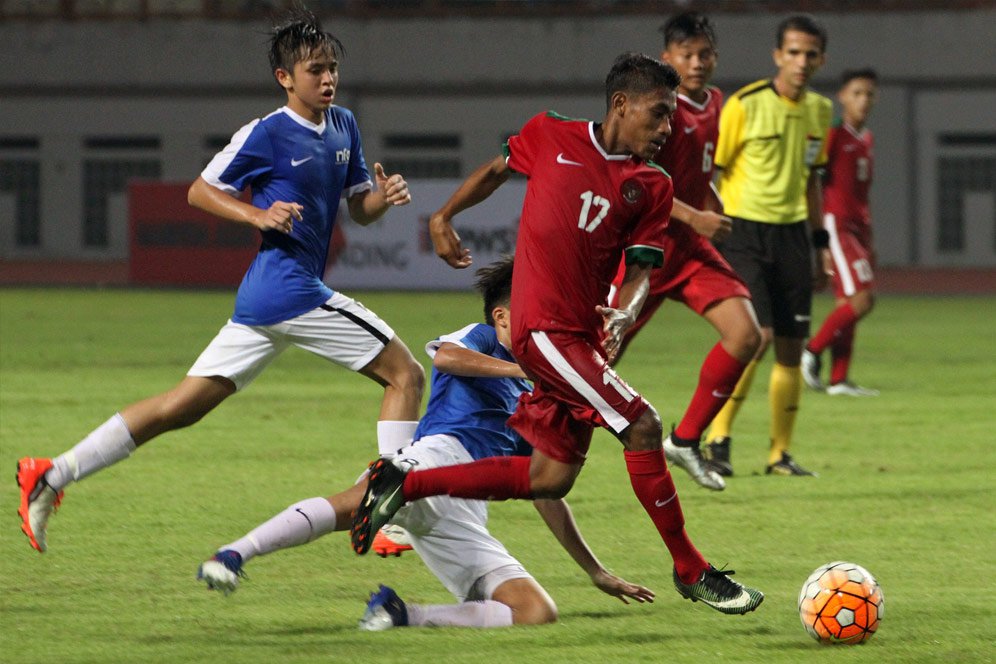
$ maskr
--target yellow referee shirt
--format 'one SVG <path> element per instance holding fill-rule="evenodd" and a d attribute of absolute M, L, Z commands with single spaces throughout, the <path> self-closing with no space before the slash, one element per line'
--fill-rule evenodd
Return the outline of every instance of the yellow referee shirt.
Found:
<path fill-rule="evenodd" d="M 811 91 L 806 91 L 798 102 L 779 96 L 770 78 L 750 84 L 738 91 L 728 99 L 721 112 L 718 144 L 716 149 L 715 164 L 720 169 L 719 190 L 727 215 L 765 223 L 790 223 L 807 219 L 806 183 L 811 169 L 827 163 L 826 140 L 832 116 L 832 101 Z"/>

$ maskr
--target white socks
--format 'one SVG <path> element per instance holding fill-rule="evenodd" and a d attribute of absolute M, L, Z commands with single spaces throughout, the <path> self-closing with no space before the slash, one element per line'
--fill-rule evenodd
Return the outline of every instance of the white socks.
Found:
<path fill-rule="evenodd" d="M 230 544 L 221 547 L 217 550 L 235 550 L 241 555 L 244 563 L 256 555 L 264 555 L 274 551 L 304 544 L 332 532 L 336 526 L 336 514 L 331 504 L 323 497 L 315 497 L 298 502 L 259 526 L 240 539 Z"/>
<path fill-rule="evenodd" d="M 407 604 L 409 625 L 426 627 L 447 626 L 484 628 L 507 627 L 513 624 L 512 610 L 508 605 L 492 600 L 482 600 L 450 605 L 425 605 Z"/>
<path fill-rule="evenodd" d="M 411 443 L 418 424 L 418 421 L 389 421 L 385 420 L 377 422 L 378 451 L 380 456 L 387 458 L 393 458 L 400 449 Z"/>
<path fill-rule="evenodd" d="M 84 439 L 68 451 L 53 459 L 53 467 L 46 473 L 45 479 L 56 492 L 60 491 L 71 482 L 80 480 L 95 472 L 126 458 L 137 448 L 121 416 L 117 413 L 92 432 Z"/>

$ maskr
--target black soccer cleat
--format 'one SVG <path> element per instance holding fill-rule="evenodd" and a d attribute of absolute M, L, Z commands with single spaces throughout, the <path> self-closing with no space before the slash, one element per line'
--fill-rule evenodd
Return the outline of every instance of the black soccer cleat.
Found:
<path fill-rule="evenodd" d="M 713 439 L 705 445 L 703 451 L 703 456 L 706 461 L 706 467 L 724 477 L 730 477 L 734 474 L 731 462 L 731 438 L 728 436 Z"/>
<path fill-rule="evenodd" d="M 352 549 L 359 555 L 365 555 L 373 544 L 374 534 L 384 526 L 405 503 L 402 487 L 406 473 L 389 460 L 381 458 L 370 464 L 367 489 L 354 515 L 350 532 Z"/>

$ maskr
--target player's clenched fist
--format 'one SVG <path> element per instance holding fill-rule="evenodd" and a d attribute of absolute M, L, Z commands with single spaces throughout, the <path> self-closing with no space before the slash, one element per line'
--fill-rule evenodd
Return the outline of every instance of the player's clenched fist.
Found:
<path fill-rule="evenodd" d="M 261 215 L 257 215 L 254 223 L 261 230 L 276 230 L 288 234 L 292 232 L 294 220 L 302 220 L 303 205 L 290 202 L 276 201 L 266 210 Z"/>

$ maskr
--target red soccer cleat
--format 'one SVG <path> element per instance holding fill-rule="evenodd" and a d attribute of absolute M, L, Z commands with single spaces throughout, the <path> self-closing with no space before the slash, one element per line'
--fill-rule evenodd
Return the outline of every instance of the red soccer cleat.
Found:
<path fill-rule="evenodd" d="M 400 557 L 403 552 L 413 550 L 407 532 L 398 526 L 388 524 L 376 533 L 371 547 L 378 556 L 385 558 L 389 556 Z"/>
<path fill-rule="evenodd" d="M 52 466 L 51 459 L 25 457 L 19 460 L 17 469 L 16 480 L 19 487 L 21 499 L 18 513 L 22 520 L 21 529 L 28 536 L 31 546 L 43 554 L 47 549 L 46 534 L 49 517 L 60 506 L 64 491 L 55 492 L 45 479 L 45 474 Z"/>

